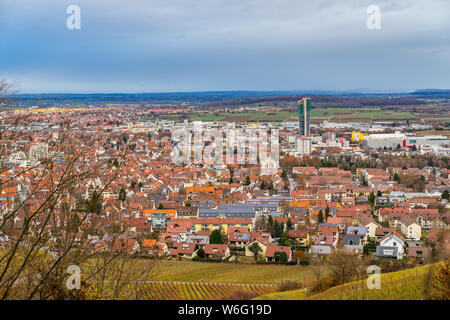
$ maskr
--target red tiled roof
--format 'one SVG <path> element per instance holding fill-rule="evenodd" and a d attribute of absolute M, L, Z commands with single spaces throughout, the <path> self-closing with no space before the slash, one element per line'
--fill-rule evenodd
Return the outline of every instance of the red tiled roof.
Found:
<path fill-rule="evenodd" d="M 308 233 L 307 231 L 295 230 L 290 230 L 288 233 L 288 235 L 292 238 L 306 238 L 308 237 Z"/>
<path fill-rule="evenodd" d="M 265 256 L 268 257 L 274 257 L 277 252 L 285 252 L 289 258 L 289 255 L 290 257 L 292 251 L 290 246 L 268 246 L 266 250 Z"/>
<path fill-rule="evenodd" d="M 206 254 L 211 254 L 219 256 L 225 256 L 226 251 L 228 247 L 227 246 L 226 244 L 206 244 L 204 250 Z"/>

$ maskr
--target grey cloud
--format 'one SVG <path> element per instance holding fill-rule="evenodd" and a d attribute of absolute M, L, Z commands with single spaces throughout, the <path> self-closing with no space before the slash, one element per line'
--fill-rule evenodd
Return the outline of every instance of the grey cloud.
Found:
<path fill-rule="evenodd" d="M 82 9 L 82 31 L 70 31 L 65 28 L 66 8 L 74 0 L 3 0 L 0 9 L 0 68 L 5 74 L 20 80 L 24 91 L 37 89 L 41 85 L 43 91 L 73 90 L 114 91 L 134 91 L 156 91 L 235 89 L 343 89 L 363 86 L 374 89 L 412 89 L 422 87 L 450 87 L 449 44 L 449 24 L 450 0 L 351 0 L 345 1 L 313 0 L 129 0 L 125 2 L 117 0 L 102 1 L 80 0 L 75 1 Z M 366 7 L 372 4 L 380 5 L 382 12 L 382 30 L 372 31 L 366 29 Z M 421 77 L 426 68 L 427 77 Z"/>

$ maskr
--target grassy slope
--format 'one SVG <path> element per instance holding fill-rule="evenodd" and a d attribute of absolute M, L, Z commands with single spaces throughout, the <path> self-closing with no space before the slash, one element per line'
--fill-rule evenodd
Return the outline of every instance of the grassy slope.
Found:
<path fill-rule="evenodd" d="M 381 275 L 381 287 L 379 290 L 375 289 L 371 290 L 367 288 L 366 280 L 362 280 L 348 283 L 343 285 L 337 286 L 323 292 L 313 295 L 309 297 L 305 297 L 304 289 L 275 293 L 254 298 L 260 300 L 296 300 L 300 299 L 319 300 L 419 300 L 425 298 L 425 283 L 427 272 L 431 265 L 421 266 L 421 267 L 384 274 Z"/>
<path fill-rule="evenodd" d="M 296 290 L 281 292 L 277 292 L 259 296 L 253 299 L 254 300 L 304 300 L 306 297 L 304 289 L 300 289 Z"/>

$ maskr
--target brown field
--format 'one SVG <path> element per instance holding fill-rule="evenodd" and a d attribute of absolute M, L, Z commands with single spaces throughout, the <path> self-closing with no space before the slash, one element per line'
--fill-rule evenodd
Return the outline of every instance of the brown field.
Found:
<path fill-rule="evenodd" d="M 445 136 L 450 137 L 450 130 L 427 130 L 425 131 L 418 131 L 415 133 L 419 136 L 432 135 L 441 135 Z"/>

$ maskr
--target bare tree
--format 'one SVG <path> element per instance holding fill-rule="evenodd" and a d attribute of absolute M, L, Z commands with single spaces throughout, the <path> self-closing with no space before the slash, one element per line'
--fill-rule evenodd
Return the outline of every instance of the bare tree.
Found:
<path fill-rule="evenodd" d="M 336 284 L 340 284 L 365 278 L 367 276 L 365 272 L 365 264 L 363 260 L 359 258 L 355 255 L 349 254 L 342 251 L 336 251 L 330 255 L 327 262 L 327 266 L 331 272 L 332 278 Z"/>
<path fill-rule="evenodd" d="M 106 160 L 93 159 L 91 149 L 97 138 L 75 130 L 69 119 L 63 119 L 56 138 L 34 157 L 33 161 L 25 167 L 19 166 L 11 161 L 17 153 L 25 154 L 30 143 L 30 132 L 26 129 L 35 119 L 29 114 L 9 110 L 11 86 L 6 81 L 0 81 L 0 119 L 4 119 L 0 133 L 0 192 L 5 192 L 7 200 L 3 202 L 0 211 L 0 235 L 4 240 L 0 248 L 0 299 L 46 299 L 133 298 L 149 298 L 150 289 L 148 285 L 154 264 L 148 261 L 144 265 L 142 261 L 112 250 L 112 244 L 119 235 L 112 233 L 101 250 L 94 240 L 105 233 L 102 212 L 80 202 L 80 189 L 88 178 L 97 177 L 102 173 L 104 180 L 98 189 L 97 200 L 121 174 L 121 168 L 110 168 Z M 65 282 L 70 275 L 67 271 L 72 264 L 82 268 L 82 289 L 70 291 Z M 121 162 L 126 160 L 128 152 L 128 144 L 119 150 L 116 158 Z M 106 286 L 109 290 L 100 290 Z"/>

